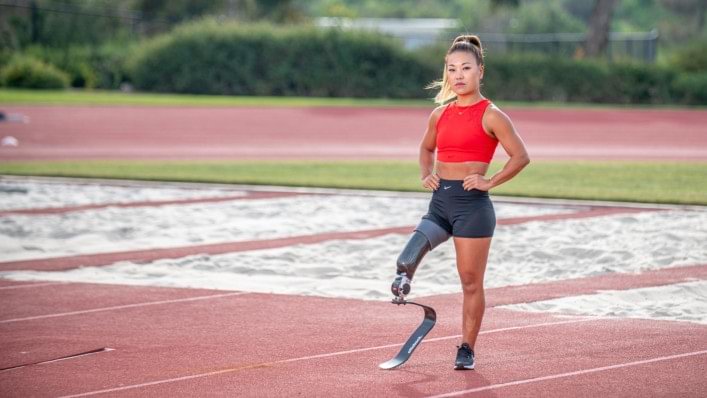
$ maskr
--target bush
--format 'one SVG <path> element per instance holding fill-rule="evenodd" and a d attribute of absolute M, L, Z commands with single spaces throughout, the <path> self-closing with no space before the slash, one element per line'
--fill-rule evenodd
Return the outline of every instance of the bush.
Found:
<path fill-rule="evenodd" d="M 674 94 L 678 101 L 684 104 L 697 105 L 703 105 L 707 104 L 707 72 L 700 73 L 687 73 L 679 75 L 675 80 L 672 87 Z"/>
<path fill-rule="evenodd" d="M 75 46 L 64 49 L 35 46 L 25 49 L 25 53 L 50 64 L 54 65 L 69 74 L 71 87 L 88 88 L 117 89 L 121 83 L 127 80 L 127 73 L 125 67 L 125 62 L 133 46 L 121 44 L 105 44 L 99 47 Z"/>
<path fill-rule="evenodd" d="M 130 80 L 126 64 L 136 45 L 137 44 L 105 44 L 92 51 L 88 62 L 95 74 L 96 78 L 96 87 L 104 89 L 119 89 L 122 83 L 129 82 Z"/>
<path fill-rule="evenodd" d="M 598 101 L 606 95 L 602 87 L 595 82 L 606 79 L 608 72 L 606 65 L 600 63 L 587 61 L 580 62 L 554 57 L 548 57 L 536 54 L 522 54 L 487 58 L 484 85 L 488 94 L 494 98 L 508 100 L 543 101 L 580 101 L 587 102 Z"/>
<path fill-rule="evenodd" d="M 703 72 L 707 72 L 707 39 L 697 41 L 693 42 L 685 47 L 676 51 L 672 58 L 672 64 L 679 70 L 692 73 Z"/>
<path fill-rule="evenodd" d="M 681 99 L 675 95 L 686 91 L 675 88 L 673 83 L 677 75 L 672 69 L 654 65 L 626 62 L 608 63 L 597 60 L 572 60 L 545 56 L 537 54 L 523 54 L 487 57 L 484 81 L 485 92 L 492 98 L 501 100 L 581 102 L 636 104 L 664 104 Z M 691 94 L 692 101 L 700 96 Z"/>
<path fill-rule="evenodd" d="M 68 87 L 69 83 L 69 76 L 55 67 L 45 63 L 35 58 L 27 56 L 15 56 L 3 69 L 0 75 L 0 79 L 4 86 L 16 88 L 43 89 L 63 89 Z"/>
<path fill-rule="evenodd" d="M 606 99 L 606 102 L 631 104 L 632 103 L 643 104 L 663 104 L 671 102 L 671 85 L 675 77 L 675 73 L 669 69 L 652 65 L 633 63 L 617 63 L 615 64 L 610 64 L 610 75 L 608 80 L 604 83 L 607 89 L 610 89 L 609 95 Z"/>
<path fill-rule="evenodd" d="M 437 70 L 415 60 L 412 54 L 404 50 L 400 44 L 379 34 L 307 27 L 275 27 L 268 25 L 239 25 L 235 23 L 220 24 L 210 20 L 184 26 L 169 34 L 150 40 L 139 47 L 130 69 L 134 84 L 137 88 L 150 91 L 207 94 L 327 96 L 338 97 L 428 97 L 429 93 L 423 87 L 436 77 Z"/>
<path fill-rule="evenodd" d="M 72 47 L 64 49 L 38 46 L 32 46 L 24 49 L 25 54 L 49 64 L 53 65 L 65 72 L 69 75 L 70 86 L 74 87 L 91 88 L 95 87 L 95 83 L 96 79 L 95 74 L 88 63 L 88 57 L 90 50 L 88 47 Z"/>

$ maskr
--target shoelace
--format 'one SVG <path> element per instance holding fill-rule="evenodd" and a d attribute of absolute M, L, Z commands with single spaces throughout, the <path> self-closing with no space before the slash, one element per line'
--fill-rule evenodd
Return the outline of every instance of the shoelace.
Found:
<path fill-rule="evenodd" d="M 471 357 L 473 351 L 467 346 L 457 346 L 457 348 L 463 351 L 465 356 L 467 357 Z"/>

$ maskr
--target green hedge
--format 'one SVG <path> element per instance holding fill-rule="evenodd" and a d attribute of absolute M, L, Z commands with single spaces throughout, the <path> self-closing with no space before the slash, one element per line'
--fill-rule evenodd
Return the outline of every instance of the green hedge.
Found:
<path fill-rule="evenodd" d="M 124 82 L 132 82 L 137 89 L 148 91 L 201 94 L 386 98 L 431 98 L 435 93 L 423 89 L 428 83 L 440 77 L 445 48 L 437 47 L 412 52 L 404 49 L 401 44 L 380 34 L 299 26 L 246 25 L 207 20 L 182 26 L 172 32 L 138 44 L 110 44 L 95 48 L 85 46 L 62 49 L 31 47 L 24 50 L 25 58 L 0 49 L 0 66 L 4 83 L 15 87 L 56 88 L 69 84 L 74 87 L 116 89 Z M 704 69 L 704 42 L 698 42 L 680 53 L 672 65 L 663 65 L 566 59 L 536 54 L 487 54 L 483 93 L 496 100 L 582 102 L 632 104 L 670 104 L 707 105 L 707 73 Z"/>
<path fill-rule="evenodd" d="M 671 64 L 676 68 L 682 71 L 693 73 L 702 72 L 707 72 L 707 39 L 702 39 L 700 40 L 696 40 L 677 50 L 671 58 Z"/>
<path fill-rule="evenodd" d="M 673 83 L 673 90 L 677 99 L 676 102 L 684 104 L 707 104 L 707 72 L 703 72 L 699 73 L 687 73 L 679 75 Z"/>
<path fill-rule="evenodd" d="M 486 67 L 483 83 L 483 93 L 496 100 L 537 101 L 629 104 L 666 104 L 707 105 L 706 93 L 707 73 L 703 68 L 700 73 L 687 73 L 679 71 L 669 65 L 648 64 L 626 61 L 609 63 L 603 60 L 576 60 L 536 53 L 506 54 L 487 54 L 485 59 Z M 416 60 L 438 69 L 438 77 L 442 71 L 442 62 L 446 48 L 435 47 L 426 49 L 416 54 Z"/>
<path fill-rule="evenodd" d="M 430 96 L 423 87 L 434 78 L 438 68 L 432 69 L 426 64 L 416 61 L 413 55 L 402 48 L 398 43 L 379 34 L 307 27 L 274 27 L 270 25 L 241 25 L 234 23 L 220 24 L 212 20 L 184 26 L 171 33 L 146 42 L 137 51 L 132 64 L 132 77 L 136 88 L 149 91 L 206 94 L 356 97 L 384 97 L 401 98 Z"/>
<path fill-rule="evenodd" d="M 5 86 L 15 88 L 46 89 L 63 89 L 68 87 L 69 83 L 69 78 L 67 74 L 53 66 L 35 58 L 24 55 L 16 55 L 0 70 L 0 82 Z"/>
<path fill-rule="evenodd" d="M 586 102 L 640 104 L 661 104 L 670 103 L 676 97 L 681 98 L 684 94 L 674 87 L 673 83 L 677 75 L 670 69 L 647 64 L 627 63 L 609 63 L 591 60 L 572 60 L 525 54 L 527 55 L 487 57 L 484 84 L 486 94 L 495 99 L 531 101 L 538 100 L 568 102 Z"/>
<path fill-rule="evenodd" d="M 68 73 L 71 87 L 84 88 L 117 89 L 121 83 L 129 80 L 125 64 L 132 49 L 132 45 L 106 44 L 99 47 L 81 46 L 75 46 L 64 49 L 35 46 L 25 49 L 24 53 L 51 64 Z"/>

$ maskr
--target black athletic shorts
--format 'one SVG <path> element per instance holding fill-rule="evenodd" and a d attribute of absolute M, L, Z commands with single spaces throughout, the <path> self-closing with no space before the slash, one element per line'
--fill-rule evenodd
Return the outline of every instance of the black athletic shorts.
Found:
<path fill-rule="evenodd" d="M 441 227 L 454 237 L 462 237 L 473 238 L 492 237 L 495 229 L 496 221 L 494 208 L 487 192 L 474 189 L 470 191 L 464 190 L 462 180 L 447 180 L 441 179 L 439 188 L 433 193 L 428 212 L 423 218 L 433 222 Z"/>

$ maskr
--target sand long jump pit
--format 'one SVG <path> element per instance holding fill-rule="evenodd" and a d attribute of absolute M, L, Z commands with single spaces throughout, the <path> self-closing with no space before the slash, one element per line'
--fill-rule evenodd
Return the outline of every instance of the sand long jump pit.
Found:
<path fill-rule="evenodd" d="M 13 281 L 78 282 L 208 289 L 387 301 L 397 256 L 415 225 L 426 210 L 430 194 L 194 184 L 3 177 L 0 183 L 0 278 Z M 491 289 L 623 274 L 633 275 L 707 264 L 707 208 L 696 207 L 557 201 L 494 197 L 498 223 L 486 274 L 486 287 Z M 516 310 L 664 319 L 707 323 L 707 281 L 699 276 L 680 283 L 655 284 L 513 305 Z M 428 254 L 416 277 L 413 294 L 417 297 L 461 292 L 451 240 Z"/>

